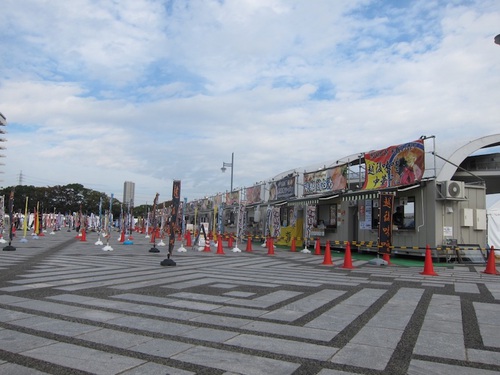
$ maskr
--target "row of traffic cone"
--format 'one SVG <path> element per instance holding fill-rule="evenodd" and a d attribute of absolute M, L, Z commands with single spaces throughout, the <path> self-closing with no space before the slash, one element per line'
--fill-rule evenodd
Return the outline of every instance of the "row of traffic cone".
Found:
<path fill-rule="evenodd" d="M 425 254 L 424 269 L 420 274 L 427 276 L 438 276 L 433 267 L 431 250 L 429 245 L 427 245 Z M 500 274 L 496 269 L 495 255 L 493 246 L 492 245 L 488 255 L 486 270 L 482 273 L 489 274 L 498 275 Z M 350 242 L 347 241 L 342 268 L 347 269 L 353 269 L 351 250 L 350 246 Z M 323 260 L 322 265 L 334 265 L 331 256 L 330 242 L 327 240 L 325 247 L 324 259 Z M 266 241 L 266 246 L 268 250 L 268 255 L 275 255 L 274 250 L 274 242 L 272 237 L 268 237 Z M 222 237 L 219 235 L 216 254 L 225 255 L 222 244 Z M 318 238 L 315 245 L 315 250 L 314 255 L 321 255 L 320 242 Z M 252 252 L 252 239 L 250 236 L 247 240 L 246 252 Z M 290 251 L 295 252 L 296 250 L 296 245 L 295 238 L 292 238 Z M 86 233 L 85 228 L 82 228 L 80 241 L 86 241 Z M 387 262 L 390 266 L 390 257 L 388 253 L 383 254 L 383 260 Z M 204 252 L 210 252 L 210 243 L 208 239 L 205 245 Z M 187 246 L 191 246 L 190 242 L 191 242 L 190 232 L 188 231 L 186 235 L 187 242 Z M 231 248 L 232 244 L 232 237 L 229 237 L 228 244 Z M 124 237 L 124 232 L 122 232 L 122 237 Z"/>

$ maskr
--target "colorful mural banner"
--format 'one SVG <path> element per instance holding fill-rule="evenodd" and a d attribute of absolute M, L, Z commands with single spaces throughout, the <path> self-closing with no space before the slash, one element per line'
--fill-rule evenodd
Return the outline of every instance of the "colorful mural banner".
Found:
<path fill-rule="evenodd" d="M 233 191 L 231 192 L 227 192 L 226 195 L 226 206 L 230 206 L 239 204 L 240 191 Z"/>
<path fill-rule="evenodd" d="M 379 234 L 378 232 L 379 237 L 378 242 L 379 246 L 378 251 L 381 254 L 390 254 L 391 250 L 392 242 L 393 209 L 394 203 L 394 194 L 380 194 L 380 204 L 379 202 L 380 211 Z"/>
<path fill-rule="evenodd" d="M 347 165 L 342 165 L 336 167 L 313 172 L 304 173 L 304 195 L 332 192 L 343 190 L 347 188 Z"/>
<path fill-rule="evenodd" d="M 246 188 L 245 192 L 246 202 L 247 205 L 261 203 L 262 201 L 261 193 L 262 189 L 262 185 L 256 185 L 258 186 L 254 186 Z"/>
<path fill-rule="evenodd" d="M 381 150 L 373 151 L 365 154 L 365 181 L 362 189 L 368 190 L 410 185 L 421 180 L 425 169 L 425 158 L 424 141 L 419 139 L 415 141 L 386 148 Z"/>
<path fill-rule="evenodd" d="M 222 194 L 217 194 L 214 198 L 214 204 L 216 207 L 220 207 L 222 204 Z"/>

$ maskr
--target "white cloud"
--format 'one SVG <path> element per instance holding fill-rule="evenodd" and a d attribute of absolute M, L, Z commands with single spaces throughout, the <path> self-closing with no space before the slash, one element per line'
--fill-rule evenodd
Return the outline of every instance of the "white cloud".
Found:
<path fill-rule="evenodd" d="M 398 6 L 392 2 L 352 1 L 202 1 L 140 1 L 100 2 L 81 0 L 70 2 L 4 1 L 2 13 L 8 21 L 0 26 L 0 44 L 6 52 L 0 58 L 0 110 L 9 120 L 3 181 L 4 186 L 16 184 L 21 170 L 26 183 L 45 185 L 77 183 L 120 197 L 124 180 L 136 181 L 136 203 L 152 202 L 155 192 L 168 199 L 173 178 L 182 180 L 183 195 L 193 199 L 229 189 L 229 174 L 220 173 L 221 164 L 235 153 L 234 186 L 248 186 L 290 170 L 416 139 L 421 135 L 435 135 L 437 146 L 463 142 L 497 132 L 500 112 L 497 102 L 500 79 L 500 48 L 492 43 L 500 16 L 500 5 L 495 0 L 456 1 L 452 3 L 418 2 Z"/>

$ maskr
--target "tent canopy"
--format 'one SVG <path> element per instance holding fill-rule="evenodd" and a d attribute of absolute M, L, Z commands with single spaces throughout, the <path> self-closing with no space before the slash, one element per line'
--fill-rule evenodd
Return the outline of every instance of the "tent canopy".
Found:
<path fill-rule="evenodd" d="M 500 250 L 500 200 L 495 203 L 487 210 L 488 224 L 488 245 L 493 246 L 495 250 Z"/>

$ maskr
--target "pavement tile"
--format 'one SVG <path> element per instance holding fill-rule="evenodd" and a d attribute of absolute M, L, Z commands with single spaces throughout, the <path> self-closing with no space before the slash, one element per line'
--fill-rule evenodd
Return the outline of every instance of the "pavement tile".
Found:
<path fill-rule="evenodd" d="M 104 328 L 102 329 L 96 330 L 75 336 L 76 338 L 100 344 L 108 345 L 113 347 L 126 349 L 146 342 L 151 340 L 154 338 L 146 336 L 135 334 L 114 330 Z"/>
<path fill-rule="evenodd" d="M 274 353 L 324 361 L 328 360 L 339 350 L 336 348 L 318 345 L 295 341 L 246 334 L 242 334 L 226 341 L 226 344 L 244 347 L 250 349 L 268 351 Z"/>
<path fill-rule="evenodd" d="M 388 348 L 359 344 L 349 343 L 341 349 L 334 356 L 331 361 L 338 364 L 343 364 L 353 366 L 368 368 L 376 370 L 384 370 L 394 350 Z"/>
<path fill-rule="evenodd" d="M 464 343 L 463 332 L 455 333 L 450 333 L 427 331 L 420 331 L 417 342 L 414 349 L 414 354 L 423 355 L 442 358 L 462 360 L 466 360 L 466 356 Z"/>
<path fill-rule="evenodd" d="M 180 369 L 149 362 L 138 366 L 130 370 L 127 370 L 119 374 L 121 375 L 194 375 L 197 373 Z"/>
<path fill-rule="evenodd" d="M 130 350 L 159 357 L 168 358 L 185 351 L 193 347 L 194 345 L 184 343 L 177 341 L 168 340 L 162 339 L 153 339 L 148 341 L 132 346 L 128 348 Z"/>
<path fill-rule="evenodd" d="M 428 362 L 419 360 L 411 360 L 407 373 L 409 375 L 473 375 L 493 375 L 499 373 L 496 371 L 485 370 L 471 367 L 466 367 L 462 366 L 445 364 L 432 362 Z"/>
<path fill-rule="evenodd" d="M 101 329 L 96 326 L 67 321 L 41 316 L 37 316 L 14 321 L 14 324 L 19 327 L 31 328 L 37 330 L 71 337 L 80 335 L 80 334 Z"/>
<path fill-rule="evenodd" d="M 289 375 L 292 374 L 300 367 L 299 363 L 290 362 L 229 351 L 211 348 L 197 346 L 182 353 L 172 357 L 172 359 L 195 364 L 232 372 L 245 375 L 258 374 Z"/>
<path fill-rule="evenodd" d="M 294 373 L 332 375 L 384 373 L 401 368 L 404 373 L 500 374 L 500 325 L 499 314 L 500 278 L 482 274 L 484 267 L 456 266 L 452 268 L 438 268 L 439 277 L 425 277 L 414 267 L 373 267 L 362 262 L 353 270 L 340 269 L 338 258 L 334 267 L 321 267 L 322 257 L 277 250 L 274 257 L 268 257 L 266 249 L 257 249 L 251 253 L 228 253 L 223 257 L 190 249 L 185 253 L 174 253 L 177 267 L 163 268 L 158 265 L 165 255 L 148 253 L 151 244 L 139 235 L 129 247 L 113 242 L 114 252 L 105 252 L 94 244 L 77 241 L 55 251 L 49 249 L 61 242 L 57 233 L 17 248 L 24 253 L 4 254 L 1 267 L 9 266 L 9 276 L 0 279 L 4 293 L 0 294 L 0 348 L 6 360 L 10 354 L 26 359 L 26 367 L 0 360 L 0 374 L 3 368 L 37 372 L 30 368 L 47 362 L 90 373 L 103 373 L 107 370 L 97 365 L 112 358 L 110 374 L 191 374 L 195 373 L 254 374 L 290 374 Z M 419 303 L 423 295 L 430 299 L 429 303 Z M 62 342 L 46 339 L 63 336 Z M 479 332 L 470 332 L 470 327 L 479 327 Z M 473 304 L 474 311 L 461 307 Z M 39 250 L 48 248 L 47 256 Z M 82 360 L 93 357 L 98 361 Z"/>
<path fill-rule="evenodd" d="M 0 364 L 0 374 L 25 375 L 48 375 L 48 373 L 36 370 L 36 369 L 31 368 L 12 363 L 5 363 L 7 362 Z"/>
<path fill-rule="evenodd" d="M 2 309 L 0 307 L 0 322 L 9 322 L 27 318 L 32 317 L 35 315 L 12 310 Z"/>
<path fill-rule="evenodd" d="M 365 344 L 380 347 L 395 349 L 401 338 L 403 331 L 399 330 L 384 328 L 366 326 L 349 342 L 355 344 Z"/>
<path fill-rule="evenodd" d="M 0 350 L 13 353 L 18 353 L 26 351 L 35 348 L 56 344 L 57 341 L 15 331 L 8 329 L 2 329 L 0 332 Z"/>
<path fill-rule="evenodd" d="M 143 360 L 104 352 L 80 346 L 64 343 L 57 343 L 52 345 L 48 345 L 25 351 L 22 354 L 28 357 L 43 360 L 55 364 L 100 375 L 113 375 L 138 366 L 144 362 Z"/>

